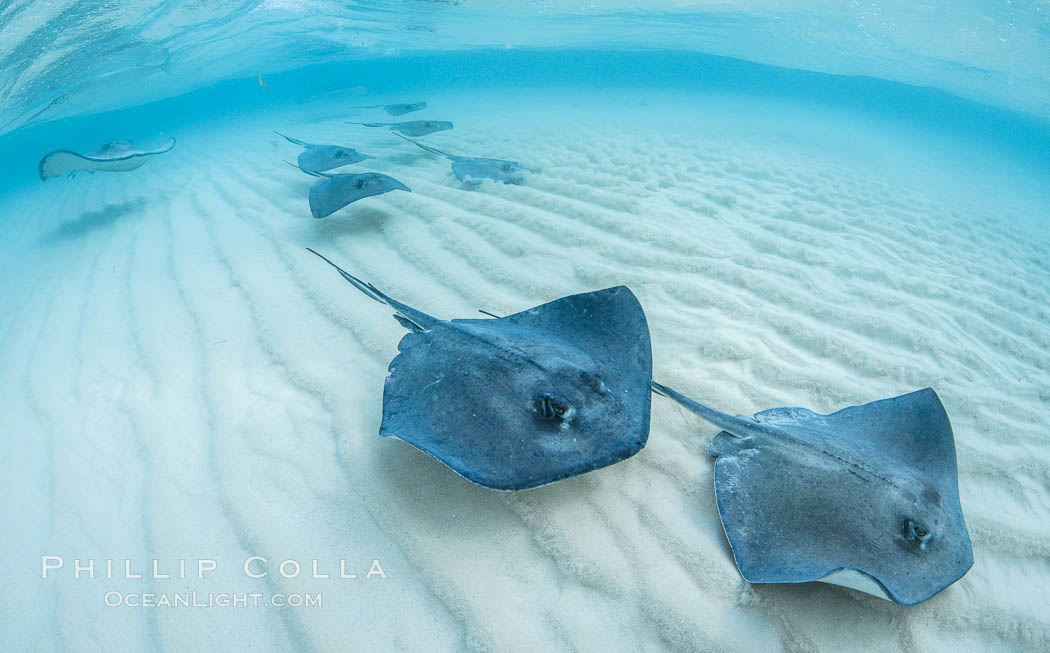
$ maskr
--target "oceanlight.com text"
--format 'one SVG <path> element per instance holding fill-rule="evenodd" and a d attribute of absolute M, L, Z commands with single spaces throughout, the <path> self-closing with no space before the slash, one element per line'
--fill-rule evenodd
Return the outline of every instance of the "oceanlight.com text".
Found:
<path fill-rule="evenodd" d="M 322 607 L 323 599 L 322 594 L 301 593 L 281 594 L 245 593 L 177 592 L 145 593 L 127 593 L 115 591 L 107 591 L 103 598 L 107 607 L 156 608 L 176 608 L 180 607 L 195 608 L 256 608 L 260 607 L 297 608 Z"/>

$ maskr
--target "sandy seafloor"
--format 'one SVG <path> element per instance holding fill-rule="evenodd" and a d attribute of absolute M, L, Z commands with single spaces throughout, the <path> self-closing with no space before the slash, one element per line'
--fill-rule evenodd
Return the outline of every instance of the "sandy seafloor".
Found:
<path fill-rule="evenodd" d="M 1045 183 L 989 151 L 901 124 L 747 100 L 646 91 L 594 94 L 554 90 L 522 96 L 497 91 L 433 97 L 423 117 L 453 119 L 457 129 L 424 139 L 451 152 L 516 159 L 534 171 L 522 185 L 465 190 L 447 164 L 385 132 L 341 124 L 359 114 L 319 105 L 179 129 L 176 150 L 134 172 L 53 180 L 0 198 L 0 372 L 2 549 L 0 635 L 3 650 L 651 650 L 1046 650 L 1050 645 L 1050 434 L 1050 238 Z M 954 424 L 962 501 L 976 560 L 967 577 L 925 604 L 907 609 L 851 590 L 820 584 L 751 586 L 737 574 L 715 507 L 708 445 L 717 430 L 665 399 L 654 396 L 649 446 L 625 462 L 541 489 L 505 494 L 474 486 L 408 444 L 377 436 L 385 371 L 404 332 L 389 314 L 304 250 L 313 246 L 389 294 L 434 315 L 449 318 L 518 311 L 567 294 L 626 284 L 638 295 L 651 324 L 656 378 L 732 413 L 796 404 L 824 412 L 933 385 Z M 321 222 L 310 217 L 305 197 L 312 180 L 284 164 L 299 152 L 270 129 L 311 141 L 352 145 L 378 158 L 350 169 L 391 173 L 414 190 L 367 199 Z M 192 592 L 322 593 L 322 608 L 106 608 L 105 592 Z M 72 559 L 132 559 L 140 572 L 155 558 L 170 572 L 179 559 L 216 559 L 219 569 L 204 579 L 73 579 Z M 337 574 L 339 559 L 361 575 L 379 558 L 386 579 L 282 579 L 275 564 L 289 557 Z M 271 560 L 267 580 L 247 579 L 240 565 L 251 554 Z M 64 555 L 67 568 L 41 580 L 40 555 Z"/>

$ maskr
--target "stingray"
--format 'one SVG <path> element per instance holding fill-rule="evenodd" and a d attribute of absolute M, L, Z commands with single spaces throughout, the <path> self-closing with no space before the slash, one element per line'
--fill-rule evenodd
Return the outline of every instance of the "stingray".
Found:
<path fill-rule="evenodd" d="M 389 127 L 391 130 L 407 136 L 419 137 L 431 134 L 440 131 L 449 130 L 453 128 L 453 123 L 449 121 L 421 121 L 423 120 L 394 123 L 375 123 L 347 122 L 346 124 L 360 125 L 370 127 Z"/>
<path fill-rule="evenodd" d="M 343 166 L 374 158 L 359 152 L 352 148 L 333 145 L 325 145 L 311 144 L 290 137 L 275 131 L 274 133 L 294 144 L 299 145 L 305 148 L 298 158 L 298 164 L 301 169 L 317 172 L 322 172 Z"/>
<path fill-rule="evenodd" d="M 517 162 L 498 159 L 474 157 L 467 157 L 452 155 L 425 145 L 399 134 L 396 135 L 414 144 L 425 151 L 445 157 L 452 161 L 452 169 L 455 175 L 461 182 L 476 186 L 489 179 L 507 184 L 517 184 L 522 182 L 527 170 Z"/>
<path fill-rule="evenodd" d="M 57 150 L 49 153 L 42 158 L 38 167 L 40 179 L 44 181 L 68 172 L 71 178 L 77 171 L 86 171 L 92 173 L 100 171 L 111 171 L 116 172 L 133 170 L 143 165 L 153 157 L 170 151 L 175 146 L 175 138 L 170 138 L 161 148 L 150 150 L 136 149 L 131 141 L 116 141 L 107 143 L 85 154 L 81 154 L 68 150 Z"/>
<path fill-rule="evenodd" d="M 330 174 L 318 172 L 290 164 L 306 173 L 324 180 L 312 186 L 309 192 L 309 201 L 311 212 L 314 218 L 324 218 L 341 209 L 351 203 L 367 197 L 383 194 L 395 190 L 412 191 L 408 187 L 388 175 L 372 172 L 353 174 Z"/>
<path fill-rule="evenodd" d="M 410 332 L 402 338 L 385 382 L 380 435 L 398 437 L 435 458 L 471 482 L 498 490 L 522 490 L 545 485 L 619 462 L 642 450 L 648 438 L 650 417 L 651 345 L 645 314 L 632 292 L 623 286 L 569 296 L 502 318 L 441 320 L 392 299 L 373 286 L 354 277 L 324 257 L 310 250 L 335 267 L 346 281 L 371 298 L 395 309 L 394 318 Z"/>
<path fill-rule="evenodd" d="M 756 414 L 753 420 L 721 413 L 654 382 L 653 388 L 723 430 L 713 439 L 709 453 L 715 457 L 714 480 L 717 508 L 741 575 L 752 583 L 793 583 L 819 580 L 858 589 L 908 606 L 924 602 L 962 577 L 973 564 L 972 548 L 959 501 L 954 437 L 946 412 L 936 393 L 930 388 L 822 415 L 803 408 L 773 408 Z"/>
<path fill-rule="evenodd" d="M 397 116 L 421 110 L 427 108 L 427 102 L 421 100 L 421 102 L 397 104 L 379 105 L 364 105 L 353 108 L 379 108 L 384 110 L 387 114 Z"/>

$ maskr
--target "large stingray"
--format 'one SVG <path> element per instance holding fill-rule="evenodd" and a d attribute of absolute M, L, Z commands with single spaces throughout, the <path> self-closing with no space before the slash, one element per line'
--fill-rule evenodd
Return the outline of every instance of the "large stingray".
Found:
<path fill-rule="evenodd" d="M 142 166 L 152 157 L 169 151 L 175 146 L 175 138 L 170 138 L 162 147 L 152 150 L 137 149 L 131 141 L 117 141 L 107 143 L 85 154 L 81 154 L 68 150 L 57 150 L 49 153 L 42 158 L 38 167 L 40 179 L 44 181 L 68 172 L 73 177 L 77 171 L 86 171 L 92 173 L 100 171 L 130 171 Z"/>
<path fill-rule="evenodd" d="M 380 435 L 395 436 L 424 451 L 474 483 L 501 490 L 522 490 L 551 483 L 622 461 L 642 449 L 648 438 L 650 415 L 651 347 L 647 323 L 639 302 L 628 288 L 621 286 L 565 297 L 503 318 L 440 320 L 399 302 L 343 270 L 324 257 L 312 251 L 337 269 L 346 281 L 371 298 L 394 308 L 396 320 L 410 331 L 399 343 L 400 352 L 391 362 L 385 384 Z"/>
<path fill-rule="evenodd" d="M 360 162 L 374 157 L 361 153 L 353 148 L 331 145 L 311 144 L 285 135 L 275 131 L 274 133 L 294 144 L 302 146 L 304 150 L 297 159 L 300 168 L 316 172 L 322 172 L 347 165 Z"/>
<path fill-rule="evenodd" d="M 373 172 L 353 174 L 330 174 L 313 171 L 291 164 L 306 173 L 324 180 L 312 186 L 309 192 L 309 204 L 313 217 L 318 219 L 326 217 L 351 203 L 364 198 L 396 190 L 411 191 L 407 186 L 387 175 Z"/>
<path fill-rule="evenodd" d="M 497 159 L 476 157 L 467 157 L 452 155 L 417 142 L 400 134 L 395 134 L 405 140 L 411 142 L 425 151 L 445 157 L 452 161 L 452 169 L 455 175 L 461 182 L 476 186 L 489 179 L 507 184 L 517 184 L 522 182 L 527 170 L 517 162 Z"/>
<path fill-rule="evenodd" d="M 409 136 L 418 137 L 428 135 L 440 131 L 449 130 L 453 128 L 453 123 L 449 121 L 443 121 L 421 120 L 419 121 L 413 121 L 393 123 L 377 123 L 347 122 L 346 124 L 360 125 L 370 127 L 388 127 L 393 131 Z"/>
<path fill-rule="evenodd" d="M 756 414 L 753 419 L 730 416 L 699 403 L 655 382 L 652 387 L 723 430 L 713 440 L 709 451 L 715 458 L 714 481 L 718 510 L 740 572 L 746 580 L 756 583 L 823 581 L 855 588 L 907 606 L 926 601 L 962 577 L 973 564 L 972 549 L 959 501 L 954 441 L 950 422 L 936 393 L 930 388 L 822 415 L 803 408 L 774 408 Z"/>
<path fill-rule="evenodd" d="M 421 101 L 422 102 L 395 104 L 379 105 L 365 105 L 353 108 L 380 108 L 390 115 L 396 116 L 425 109 L 427 106 L 427 102 Z"/>

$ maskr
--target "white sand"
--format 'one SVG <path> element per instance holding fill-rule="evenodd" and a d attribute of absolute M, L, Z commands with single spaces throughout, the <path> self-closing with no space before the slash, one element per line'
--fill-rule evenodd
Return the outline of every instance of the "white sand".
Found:
<path fill-rule="evenodd" d="M 678 99 L 640 92 L 586 99 L 561 95 L 434 97 L 427 117 L 456 119 L 457 130 L 428 137 L 427 143 L 457 153 L 515 158 L 535 171 L 523 186 L 463 190 L 443 162 L 382 131 L 341 125 L 345 115 L 269 116 L 180 130 L 176 150 L 133 173 L 52 181 L 0 200 L 0 505 L 6 532 L 1 539 L 0 648 L 7 650 L 277 649 L 369 650 L 474 648 L 488 650 L 960 650 L 1050 648 L 1050 455 L 1046 425 L 1050 400 L 1050 256 L 1045 197 L 1029 196 L 1036 185 L 992 157 L 909 130 L 817 113 L 710 97 Z M 405 443 L 377 437 L 384 375 L 403 331 L 385 308 L 360 295 L 303 248 L 314 247 L 393 296 L 441 318 L 516 311 L 563 295 L 624 283 L 639 295 L 652 329 L 656 378 L 725 410 L 743 413 L 788 404 L 826 411 L 931 385 L 943 399 L 955 428 L 962 504 L 973 541 L 976 565 L 964 579 L 922 606 L 905 608 L 850 590 L 819 584 L 750 586 L 737 573 L 716 513 L 707 447 L 716 430 L 661 397 L 654 397 L 650 444 L 629 461 L 538 490 L 506 495 L 476 487 Z M 310 218 L 305 197 L 312 180 L 283 164 L 298 151 L 269 132 L 275 128 L 309 141 L 347 143 L 379 157 L 367 167 L 397 176 L 414 190 L 364 200 L 322 222 Z M 103 595 L 120 592 L 322 592 L 323 608 L 106 608 Z M 219 570 L 203 580 L 72 579 L 73 559 L 132 559 L 140 572 L 156 557 L 169 572 L 179 559 L 217 559 Z M 387 579 L 282 579 L 275 565 L 288 557 L 335 575 L 340 558 L 361 576 L 379 558 Z M 245 578 L 240 563 L 252 554 L 272 560 L 266 581 Z M 67 568 L 42 581 L 40 555 L 64 555 Z"/>

